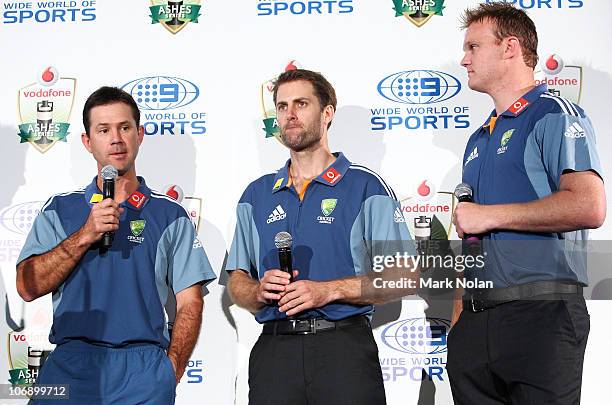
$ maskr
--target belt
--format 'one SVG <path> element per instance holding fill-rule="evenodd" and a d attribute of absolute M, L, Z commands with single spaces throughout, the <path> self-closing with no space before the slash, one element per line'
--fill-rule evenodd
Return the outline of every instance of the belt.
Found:
<path fill-rule="evenodd" d="M 555 281 L 539 281 L 503 288 L 498 288 L 479 291 L 464 295 L 463 300 L 463 309 L 473 312 L 480 312 L 508 302 L 533 298 L 544 295 L 559 294 L 577 294 L 582 295 L 583 289 L 580 285 Z"/>
<path fill-rule="evenodd" d="M 359 326 L 366 326 L 370 327 L 370 323 L 367 317 L 363 315 L 358 315 L 337 321 L 330 321 L 322 318 L 296 319 L 273 321 L 265 323 L 263 326 L 262 334 L 271 335 L 302 335 L 315 334 L 321 331 L 338 329 Z"/>

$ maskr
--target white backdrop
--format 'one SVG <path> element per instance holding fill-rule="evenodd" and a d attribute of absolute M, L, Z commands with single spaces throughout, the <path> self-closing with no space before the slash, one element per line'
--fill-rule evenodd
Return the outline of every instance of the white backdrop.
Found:
<path fill-rule="evenodd" d="M 418 201 L 453 205 L 437 192 L 452 191 L 460 179 L 463 148 L 470 133 L 481 124 L 493 106 L 487 96 L 470 91 L 460 62 L 463 36 L 458 21 L 461 10 L 477 2 L 446 0 L 442 14 L 420 22 L 395 13 L 393 0 L 241 1 L 202 0 L 198 22 L 189 22 L 176 34 L 151 21 L 148 1 L 97 0 L 53 2 L 4 0 L 0 2 L 0 38 L 4 58 L 0 78 L 0 139 L 4 177 L 0 203 L 0 304 L 6 304 L 0 334 L 17 343 L 23 334 L 31 347 L 50 348 L 46 337 L 51 319 L 49 296 L 24 306 L 15 291 L 15 261 L 38 205 L 51 194 L 82 187 L 95 175 L 95 164 L 80 142 L 82 106 L 87 96 L 101 85 L 123 86 L 139 99 L 147 134 L 137 162 L 137 170 L 154 189 L 177 183 L 189 196 L 203 199 L 199 234 L 216 272 L 220 273 L 234 231 L 236 203 L 248 182 L 283 165 L 288 152 L 263 130 L 268 93 L 263 85 L 295 59 L 302 67 L 322 72 L 336 88 L 340 105 L 329 135 L 332 149 L 344 151 L 351 160 L 377 170 L 393 187 L 406 207 Z M 612 87 L 612 63 L 608 44 L 611 33 L 612 2 L 591 0 L 519 0 L 537 24 L 540 38 L 539 53 L 543 62 L 555 53 L 566 65 L 559 73 L 539 73 L 546 80 L 576 79 L 570 86 L 550 86 L 577 100 L 594 122 L 605 174 L 610 172 L 611 143 L 610 118 L 604 108 Z M 449 308 L 434 308 L 417 298 L 381 310 L 376 330 L 389 404 L 452 404 L 444 363 L 446 358 L 444 336 L 428 336 L 427 330 L 444 330 Z M 223 286 L 215 284 L 210 286 L 201 336 L 185 376 L 178 388 L 178 403 L 247 404 L 247 356 L 260 330 L 250 314 L 232 305 Z M 66 140 L 57 142 L 44 153 L 29 143 L 20 143 L 18 126 L 36 119 L 34 97 L 18 99 L 21 90 L 38 80 L 50 65 L 57 77 L 76 79 L 71 112 L 64 108 L 70 128 Z M 592 325 L 584 368 L 583 403 L 594 404 L 612 393 L 605 372 L 612 357 L 608 347 L 610 301 L 588 301 Z M 399 88 L 384 87 L 393 75 L 440 78 L 440 95 L 426 99 L 408 98 L 418 104 L 406 104 Z M 435 340 L 442 343 L 433 350 L 400 350 L 392 342 L 405 325 L 423 333 L 426 348 Z M 9 356 L 9 343 L 0 350 L 0 380 L 9 380 L 9 370 L 18 367 L 17 345 Z M 609 221 L 590 235 L 594 239 L 610 239 L 612 228 Z M 414 200 L 418 186 L 425 183 L 433 193 L 424 200 Z M 63 99 L 56 97 L 55 121 L 59 122 Z M 43 89 L 58 89 L 66 80 L 52 86 L 34 85 Z M 422 367 L 430 375 L 422 381 Z M 23 324 L 23 332 L 11 332 Z"/>

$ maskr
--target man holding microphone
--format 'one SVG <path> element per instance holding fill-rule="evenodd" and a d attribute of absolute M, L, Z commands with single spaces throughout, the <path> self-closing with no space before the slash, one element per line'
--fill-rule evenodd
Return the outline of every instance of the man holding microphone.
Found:
<path fill-rule="evenodd" d="M 579 404 L 584 353 L 589 331 L 589 317 L 581 288 L 587 284 L 586 255 L 587 229 L 600 227 L 605 218 L 606 203 L 601 170 L 592 124 L 582 109 L 564 98 L 549 93 L 545 84 L 535 86 L 534 69 L 538 62 L 537 48 L 538 40 L 535 25 L 525 12 L 503 2 L 481 4 L 465 12 L 462 23 L 466 30 L 463 48 L 465 53 L 461 63 L 467 70 L 469 88 L 490 95 L 495 108 L 482 126 L 470 137 L 465 150 L 463 165 L 463 181 L 473 188 L 473 202 L 459 202 L 454 214 L 454 221 L 460 238 L 481 237 L 486 261 L 482 271 L 466 271 L 465 277 L 493 281 L 493 289 L 467 291 L 455 309 L 454 319 L 459 318 L 448 336 L 448 370 L 455 404 Z"/>
<path fill-rule="evenodd" d="M 237 207 L 237 225 L 226 268 L 230 274 L 228 287 L 234 303 L 255 314 L 256 320 L 263 325 L 262 333 L 251 352 L 249 367 L 250 405 L 351 404 L 385 405 L 385 395 L 377 348 L 369 323 L 376 297 L 363 292 L 371 285 L 367 275 L 375 255 L 394 255 L 411 239 L 402 215 L 396 216 L 399 205 L 391 189 L 377 174 L 362 166 L 354 165 L 341 153 L 330 153 L 327 132 L 336 110 L 336 94 L 330 83 L 318 73 L 298 68 L 281 74 L 275 83 L 273 93 L 283 144 L 290 150 L 290 159 L 278 172 L 266 175 L 251 183 L 244 192 Z M 287 272 L 281 271 L 275 239 L 283 249 L 291 242 L 293 266 L 284 266 Z"/>
<path fill-rule="evenodd" d="M 82 142 L 97 162 L 98 174 L 85 189 L 52 196 L 45 204 L 35 221 L 18 260 L 17 269 L 17 290 L 24 300 L 29 301 L 53 292 L 54 318 L 49 340 L 57 346 L 43 366 L 37 381 L 38 386 L 63 385 L 69 400 L 60 395 L 55 398 L 61 404 L 79 404 L 134 403 L 163 404 L 174 403 L 175 387 L 181 377 L 199 334 L 203 308 L 201 286 L 216 278 L 185 209 L 173 200 L 148 188 L 143 178 L 136 176 L 135 161 L 144 133 L 138 108 L 132 97 L 118 88 L 102 87 L 89 96 L 84 106 Z M 170 294 L 176 294 L 176 317 L 170 338 L 164 307 Z M 53 399 L 43 397 L 42 403 L 54 403 Z"/>

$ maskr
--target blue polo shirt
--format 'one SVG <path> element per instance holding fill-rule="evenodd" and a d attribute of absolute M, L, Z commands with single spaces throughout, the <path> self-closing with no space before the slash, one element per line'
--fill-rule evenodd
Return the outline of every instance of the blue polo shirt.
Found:
<path fill-rule="evenodd" d="M 567 100 L 547 92 L 546 84 L 536 87 L 519 98 L 509 109 L 496 118 L 494 110 L 485 124 L 470 137 L 466 147 L 463 162 L 463 181 L 471 185 L 474 191 L 474 202 L 481 204 L 499 204 L 522 203 L 540 199 L 558 191 L 562 174 L 567 171 L 593 171 L 602 177 L 601 164 L 596 148 L 595 134 L 590 120 L 581 108 Z M 495 288 L 543 280 L 557 280 L 587 284 L 586 253 L 587 229 L 561 233 L 519 232 L 496 230 L 483 236 L 486 256 L 484 269 L 467 273 L 466 277 L 493 281 Z"/>
<path fill-rule="evenodd" d="M 49 339 L 51 343 L 60 345 L 73 339 L 110 347 L 120 347 L 135 343 L 152 343 L 165 349 L 169 344 L 167 317 L 164 308 L 170 293 L 177 293 L 197 283 L 207 283 L 216 278 L 187 213 L 180 204 L 166 196 L 150 190 L 139 176 L 140 186 L 121 206 L 125 209 L 120 218 L 120 225 L 110 249 L 102 253 L 96 244 L 88 250 L 65 281 L 53 294 L 53 323 Z M 95 178 L 84 190 L 55 195 L 48 200 L 35 220 L 18 259 L 18 263 L 34 255 L 40 255 L 54 248 L 84 225 L 94 203 L 102 200 Z"/>
<path fill-rule="evenodd" d="M 283 231 L 289 232 L 293 239 L 292 251 L 293 267 L 300 272 L 298 279 L 324 281 L 362 275 L 372 269 L 372 257 L 379 255 L 395 255 L 398 251 L 413 254 L 414 250 L 410 235 L 393 191 L 377 174 L 362 166 L 352 164 L 342 153 L 338 153 L 334 163 L 309 183 L 301 200 L 294 187 L 290 185 L 289 168 L 290 160 L 277 173 L 265 175 L 250 184 L 244 192 L 237 206 L 237 224 L 226 267 L 227 272 L 239 269 L 246 271 L 255 279 L 260 279 L 268 269 L 279 268 L 278 252 L 273 239 L 277 233 Z M 358 314 L 369 314 L 374 310 L 372 305 L 355 305 L 333 302 L 319 308 L 300 313 L 301 318 L 323 317 L 329 320 L 338 320 Z M 277 304 L 272 304 L 263 307 L 255 316 L 259 323 L 286 318 L 286 314 L 279 312 Z"/>

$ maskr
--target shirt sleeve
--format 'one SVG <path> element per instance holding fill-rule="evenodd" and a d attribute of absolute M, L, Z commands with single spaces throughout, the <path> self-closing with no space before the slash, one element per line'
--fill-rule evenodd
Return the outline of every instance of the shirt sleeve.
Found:
<path fill-rule="evenodd" d="M 216 278 L 202 244 L 196 234 L 195 229 L 188 217 L 184 216 L 178 218 L 169 226 L 167 230 L 170 240 L 168 247 L 170 251 L 166 252 L 168 264 L 168 278 L 175 294 L 197 283 L 203 282 L 205 285 Z"/>
<path fill-rule="evenodd" d="M 250 274 L 253 273 L 257 274 L 258 265 L 259 239 L 258 233 L 253 218 L 253 206 L 248 202 L 242 201 L 238 203 L 236 212 L 237 216 L 237 222 L 225 270 L 229 272 L 239 269 L 243 270 Z"/>
<path fill-rule="evenodd" d="M 351 248 L 357 275 L 365 274 L 372 269 L 373 261 L 378 261 L 376 257 L 402 255 L 416 256 L 415 246 L 407 226 L 398 201 L 384 190 L 380 190 L 379 194 L 374 194 L 365 199 L 351 231 Z"/>
<path fill-rule="evenodd" d="M 54 201 L 47 202 L 35 219 L 32 227 L 27 237 L 16 264 L 18 264 L 32 256 L 45 253 L 51 250 L 61 243 L 67 236 L 62 226 L 56 211 Z"/>
<path fill-rule="evenodd" d="M 596 147 L 595 133 L 589 117 L 560 113 L 547 115 L 539 127 L 543 162 L 547 172 L 554 184 L 558 187 L 562 173 L 567 170 L 576 171 L 583 171 L 592 170 L 603 178 L 600 160 Z"/>

